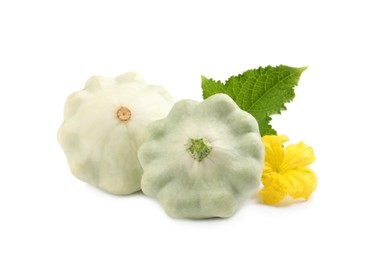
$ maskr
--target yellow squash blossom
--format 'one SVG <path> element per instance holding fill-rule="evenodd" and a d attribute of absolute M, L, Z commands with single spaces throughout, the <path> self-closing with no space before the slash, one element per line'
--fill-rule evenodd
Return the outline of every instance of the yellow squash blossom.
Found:
<path fill-rule="evenodd" d="M 306 145 L 302 142 L 290 145 L 283 149 L 283 143 L 289 140 L 287 136 L 282 136 L 272 135 L 270 136 L 264 136 L 263 140 L 265 147 L 265 164 L 262 177 L 262 181 L 264 188 L 260 191 L 265 204 L 275 204 L 279 202 L 288 195 L 295 199 L 300 198 L 308 199 L 311 194 L 315 189 L 317 185 L 317 178 L 315 174 L 307 165 L 311 164 L 316 159 L 312 148 Z"/>

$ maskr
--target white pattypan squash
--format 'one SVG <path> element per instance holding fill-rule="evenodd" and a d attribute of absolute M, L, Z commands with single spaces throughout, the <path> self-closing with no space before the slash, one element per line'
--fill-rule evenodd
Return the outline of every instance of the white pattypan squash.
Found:
<path fill-rule="evenodd" d="M 184 100 L 176 103 L 166 118 L 152 123 L 148 128 L 149 136 L 147 141 L 141 147 L 138 152 L 139 159 L 144 170 L 141 186 L 144 193 L 149 196 L 157 198 L 170 216 L 184 218 L 196 218 L 227 217 L 232 216 L 244 200 L 254 194 L 260 183 L 264 160 L 264 149 L 256 119 L 248 113 L 240 109 L 230 97 L 224 94 L 217 94 L 208 98 L 201 103 L 196 101 Z"/>
<path fill-rule="evenodd" d="M 89 79 L 83 90 L 71 94 L 66 101 L 64 113 L 64 121 L 58 132 L 58 139 L 66 155 L 72 173 L 81 180 L 114 194 L 128 194 L 140 190 L 140 182 L 143 171 L 137 157 L 137 151 L 147 136 L 146 126 L 153 121 L 163 118 L 167 115 L 174 103 L 168 92 L 162 87 L 148 85 L 137 73 L 126 73 L 116 78 L 112 78 L 96 76 Z"/>

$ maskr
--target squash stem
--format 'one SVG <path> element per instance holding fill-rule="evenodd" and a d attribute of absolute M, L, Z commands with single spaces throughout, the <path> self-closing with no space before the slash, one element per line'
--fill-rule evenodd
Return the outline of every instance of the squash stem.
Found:
<path fill-rule="evenodd" d="M 206 138 L 200 138 L 194 139 L 190 138 L 188 141 L 187 146 L 186 144 L 187 149 L 186 149 L 189 154 L 196 160 L 200 162 L 201 161 L 211 153 L 212 147 L 208 139 Z"/>

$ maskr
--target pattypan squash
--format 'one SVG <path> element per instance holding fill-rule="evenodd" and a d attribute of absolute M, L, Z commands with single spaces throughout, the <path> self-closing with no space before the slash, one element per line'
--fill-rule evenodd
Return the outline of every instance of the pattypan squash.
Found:
<path fill-rule="evenodd" d="M 83 90 L 71 94 L 65 104 L 64 121 L 58 132 L 58 140 L 64 151 L 71 171 L 76 177 L 85 182 L 96 186 L 108 192 L 115 194 L 129 194 L 139 190 L 141 178 L 143 171 L 137 157 L 137 151 L 146 138 L 147 134 L 146 126 L 151 122 L 166 117 L 174 103 L 168 92 L 162 87 L 149 85 L 136 73 L 130 72 L 115 78 L 96 76 L 89 79 Z"/>
<path fill-rule="evenodd" d="M 152 123 L 148 127 L 149 136 L 147 140 L 139 149 L 138 156 L 144 170 L 141 186 L 144 193 L 159 200 L 166 212 L 172 217 L 185 218 L 195 218 L 228 217 L 233 215 L 240 206 L 243 201 L 253 195 L 259 186 L 264 162 L 264 149 L 256 119 L 248 113 L 240 109 L 230 97 L 224 94 L 216 94 L 201 102 L 183 100 L 176 103 L 166 118 Z"/>

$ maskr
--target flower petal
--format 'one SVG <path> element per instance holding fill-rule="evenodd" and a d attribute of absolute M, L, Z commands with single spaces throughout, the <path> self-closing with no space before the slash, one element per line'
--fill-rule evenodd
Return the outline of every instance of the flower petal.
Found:
<path fill-rule="evenodd" d="M 297 143 L 299 144 L 294 144 L 287 146 L 284 150 L 284 157 L 283 168 L 286 170 L 294 169 L 300 167 L 305 167 L 310 164 L 314 162 L 316 158 L 315 157 L 312 147 L 308 146 L 304 143 L 302 142 Z"/>
<path fill-rule="evenodd" d="M 264 203 L 272 205 L 277 203 L 281 201 L 287 194 L 282 187 L 281 182 L 280 176 L 278 173 L 274 172 L 267 172 L 269 173 L 264 173 L 262 177 L 262 182 L 264 186 L 264 188 L 259 192 L 262 196 Z"/>
<path fill-rule="evenodd" d="M 283 143 L 289 140 L 287 136 L 268 135 L 262 137 L 265 147 L 265 165 L 268 167 L 272 167 L 276 172 L 276 170 L 283 162 L 284 158 Z"/>
<path fill-rule="evenodd" d="M 311 169 L 307 167 L 303 167 L 301 168 L 293 169 L 288 171 L 281 175 L 281 185 L 286 193 L 288 193 L 291 197 L 295 199 L 300 198 L 304 198 L 307 200 L 311 194 L 317 187 L 317 177 Z"/>

